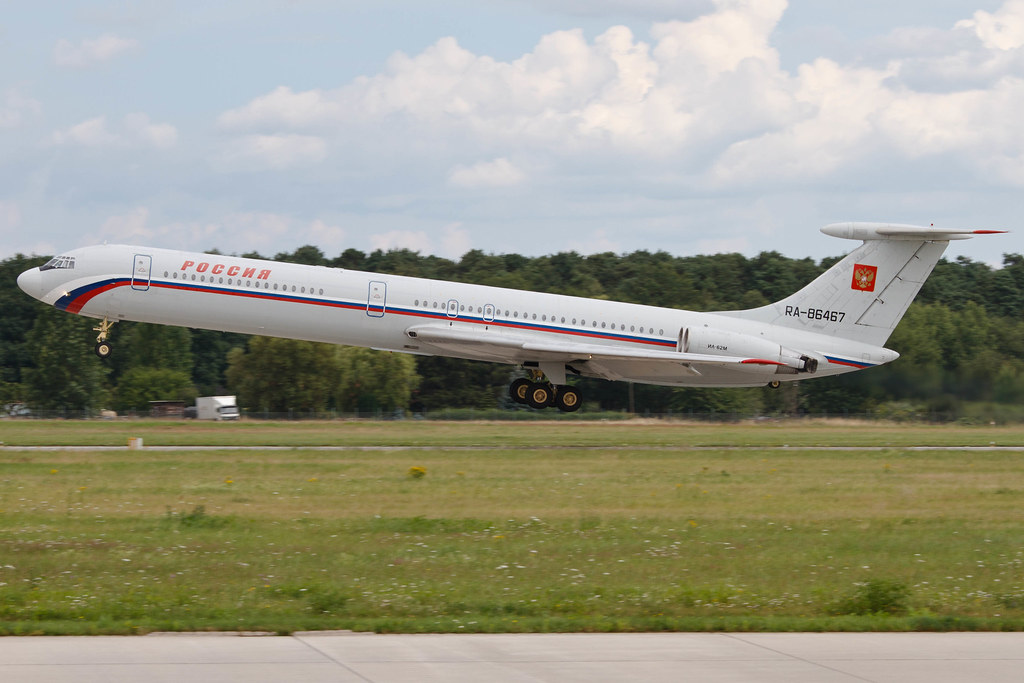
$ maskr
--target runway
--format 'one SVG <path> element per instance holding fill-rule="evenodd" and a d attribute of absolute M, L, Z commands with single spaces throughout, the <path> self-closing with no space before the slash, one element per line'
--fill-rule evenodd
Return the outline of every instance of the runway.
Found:
<path fill-rule="evenodd" d="M 226 634 L 153 634 L 146 636 L 40 637 L 0 637 L 0 680 L 7 682 L 84 683 L 219 681 L 255 683 L 286 680 L 377 683 L 468 682 L 576 682 L 641 680 L 654 683 L 684 681 L 791 683 L 871 682 L 884 683 L 950 683 L 964 681 L 1021 681 L 1024 675 L 1024 633 L 952 633 L 536 634 L 384 635 L 337 632 L 305 632 L 289 636 Z"/>

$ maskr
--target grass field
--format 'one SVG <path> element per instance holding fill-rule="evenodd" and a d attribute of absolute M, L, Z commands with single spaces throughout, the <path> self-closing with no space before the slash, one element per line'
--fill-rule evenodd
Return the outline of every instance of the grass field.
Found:
<path fill-rule="evenodd" d="M 627 424 L 309 423 L 0 422 L 0 513 L 0 633 L 122 633 L 158 630 L 292 630 L 340 628 L 383 631 L 827 630 L 1024 629 L 1024 453 L 1005 450 L 908 450 L 912 446 L 1024 446 L 1024 430 L 1010 428 L 894 426 L 834 423 L 733 425 Z M 11 445 L 124 446 L 129 436 L 144 437 L 145 450 L 18 450 Z M 285 450 L 162 449 L 208 445 L 294 446 Z M 324 446 L 394 446 L 392 449 L 314 450 Z"/>

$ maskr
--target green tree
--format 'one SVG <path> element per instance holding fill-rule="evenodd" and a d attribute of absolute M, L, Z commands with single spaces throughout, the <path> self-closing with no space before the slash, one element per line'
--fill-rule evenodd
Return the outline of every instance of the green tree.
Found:
<path fill-rule="evenodd" d="M 492 409 L 499 406 L 505 395 L 514 368 L 506 365 L 435 356 L 416 357 L 416 372 L 421 377 L 416 394 L 416 399 L 427 411 L 443 408 L 467 408 Z"/>
<path fill-rule="evenodd" d="M 26 340 L 33 367 L 24 369 L 24 384 L 27 401 L 32 408 L 42 410 L 93 410 L 101 408 L 107 394 L 105 383 L 107 370 L 93 352 L 95 334 L 92 330 L 93 319 L 69 314 L 47 306 L 40 311 Z"/>
<path fill-rule="evenodd" d="M 336 353 L 340 369 L 340 376 L 336 393 L 336 404 L 340 410 L 347 412 L 372 413 L 408 408 L 412 394 L 419 381 L 414 358 L 410 355 L 355 347 L 338 347 Z"/>
<path fill-rule="evenodd" d="M 192 345 L 192 336 L 188 328 L 144 323 L 136 323 L 118 337 L 118 356 L 122 361 L 122 371 L 138 367 L 161 368 L 191 374 L 194 362 L 191 349 Z"/>
<path fill-rule="evenodd" d="M 22 380 L 22 370 L 30 366 L 31 349 L 26 343 L 26 336 L 32 328 L 37 315 L 48 307 L 23 293 L 16 284 L 17 277 L 23 272 L 46 262 L 47 257 L 27 257 L 19 254 L 0 262 L 0 344 L 0 382 L 18 385 Z"/>
<path fill-rule="evenodd" d="M 310 265 L 327 265 L 328 262 L 323 253 L 318 247 L 311 245 L 305 245 L 300 247 L 290 254 L 282 252 L 275 256 L 273 260 Z"/>
<path fill-rule="evenodd" d="M 267 337 L 251 337 L 247 349 L 235 348 L 228 353 L 227 385 L 238 397 L 239 405 L 262 411 L 279 412 L 295 411 L 312 412 L 325 410 L 336 385 L 339 367 L 334 345 L 320 343 Z"/>
<path fill-rule="evenodd" d="M 679 413 L 691 412 L 701 414 L 707 413 L 728 414 L 736 414 L 742 416 L 747 416 L 761 413 L 762 403 L 761 390 L 753 388 L 715 388 L 679 388 L 674 391 L 670 404 L 673 411 Z"/>
<path fill-rule="evenodd" d="M 121 376 L 117 384 L 114 405 L 118 411 L 148 411 L 150 401 L 163 400 L 176 400 L 192 402 L 197 395 L 189 373 L 180 370 L 140 366 L 129 369 Z"/>

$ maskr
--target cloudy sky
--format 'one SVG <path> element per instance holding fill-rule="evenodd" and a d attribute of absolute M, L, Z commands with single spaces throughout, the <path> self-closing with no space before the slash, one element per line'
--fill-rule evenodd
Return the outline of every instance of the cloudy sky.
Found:
<path fill-rule="evenodd" d="M 0 17 L 0 259 L 18 252 L 44 254 L 102 241 L 271 254 L 314 243 L 332 257 L 345 249 L 408 248 L 455 259 L 469 249 L 537 255 L 572 250 L 582 253 L 663 250 L 676 254 L 777 251 L 793 257 L 837 255 L 853 246 L 818 233 L 829 221 L 868 220 L 1016 230 L 1015 234 L 958 244 L 951 253 L 999 264 L 1003 253 L 1024 250 L 1024 0 L 490 0 L 484 3 L 465 0 L 253 0 L 164 3 L 153 0 L 5 2 Z"/>

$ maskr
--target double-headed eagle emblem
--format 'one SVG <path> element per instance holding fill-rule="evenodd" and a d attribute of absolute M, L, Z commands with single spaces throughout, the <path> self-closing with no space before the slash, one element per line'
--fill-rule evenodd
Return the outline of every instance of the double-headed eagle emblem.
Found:
<path fill-rule="evenodd" d="M 877 267 L 868 265 L 855 264 L 853 271 L 853 275 L 851 287 L 857 290 L 870 292 L 874 291 L 877 273 Z"/>

